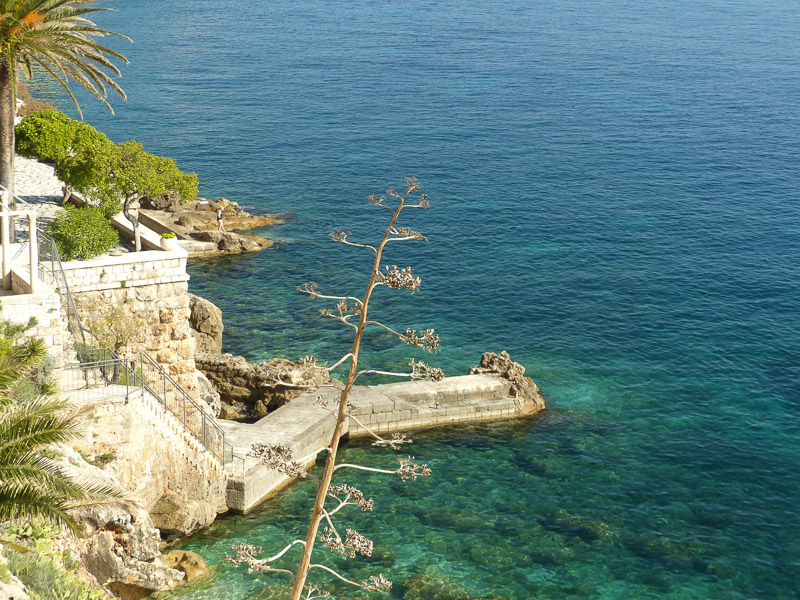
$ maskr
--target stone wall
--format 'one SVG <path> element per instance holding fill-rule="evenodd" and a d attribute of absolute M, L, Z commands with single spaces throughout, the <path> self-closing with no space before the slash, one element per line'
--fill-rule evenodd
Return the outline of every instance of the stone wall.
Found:
<path fill-rule="evenodd" d="M 191 335 L 188 320 L 190 316 L 188 286 L 189 277 L 186 271 L 186 251 L 179 249 L 174 251 L 148 251 L 124 254 L 118 257 L 104 256 L 87 261 L 72 261 L 63 264 L 68 283 L 85 326 L 104 311 L 114 311 L 123 318 L 128 317 L 139 321 L 139 330 L 126 345 L 123 354 L 129 354 L 144 350 L 152 355 L 185 390 L 197 393 L 197 378 L 194 361 L 195 341 Z"/>
<path fill-rule="evenodd" d="M 123 487 L 133 493 L 143 508 L 149 512 L 155 526 L 167 535 L 184 535 L 212 523 L 219 509 L 225 510 L 227 477 L 222 463 L 201 447 L 183 428 L 181 423 L 148 394 L 130 394 L 127 404 L 124 400 L 113 401 L 105 400 L 91 407 L 84 421 L 83 438 L 73 445 L 87 455 L 94 457 L 103 456 L 111 461 L 103 468 L 118 480 Z"/>
<path fill-rule="evenodd" d="M 42 291 L 32 294 L 12 295 L 0 297 L 0 320 L 6 320 L 15 324 L 23 324 L 28 322 L 31 317 L 35 317 L 38 324 L 23 335 L 28 338 L 42 338 L 48 349 L 48 353 L 53 362 L 53 367 L 57 369 L 61 368 L 66 360 L 73 360 L 75 356 L 71 337 L 66 324 L 66 319 L 62 317 L 61 299 L 55 291 L 48 286 L 41 284 Z"/>

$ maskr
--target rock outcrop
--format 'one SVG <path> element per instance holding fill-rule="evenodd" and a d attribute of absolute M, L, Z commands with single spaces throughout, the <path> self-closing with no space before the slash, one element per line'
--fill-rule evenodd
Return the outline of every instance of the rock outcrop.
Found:
<path fill-rule="evenodd" d="M 180 571 L 185 574 L 184 583 L 191 583 L 199 579 L 205 578 L 212 573 L 211 569 L 199 555 L 193 552 L 184 550 L 174 550 L 164 555 L 164 560 L 167 565 L 172 568 Z"/>
<path fill-rule="evenodd" d="M 190 238 L 200 241 L 210 242 L 216 245 L 217 249 L 220 253 L 226 253 L 233 254 L 253 251 L 272 246 L 272 241 L 254 236 L 246 236 L 235 233 L 214 231 L 200 231 L 189 233 Z"/>
<path fill-rule="evenodd" d="M 159 531 L 153 525 L 147 512 L 142 509 L 125 510 L 106 507 L 96 507 L 82 518 L 84 538 L 80 540 L 79 550 L 85 567 L 99 582 L 121 598 L 140 598 L 152 592 L 171 589 L 183 579 L 184 574 L 163 564 L 159 547 L 160 541 Z"/>
<path fill-rule="evenodd" d="M 283 222 L 284 218 L 280 215 L 271 214 L 257 215 L 241 210 L 237 203 L 221 198 L 215 201 L 199 198 L 192 202 L 182 204 L 176 195 L 164 195 L 155 197 L 143 197 L 141 201 L 140 220 L 148 227 L 157 233 L 175 232 L 179 240 L 192 240 L 214 244 L 216 250 L 210 250 L 206 247 L 201 250 L 203 254 L 211 252 L 233 254 L 254 251 L 272 246 L 273 242 L 265 238 L 241 234 L 232 232 L 251 230 Z M 219 232 L 216 216 L 218 209 L 222 209 L 225 228 L 226 232 Z"/>
<path fill-rule="evenodd" d="M 245 358 L 228 354 L 196 353 L 195 358 L 196 367 L 206 375 L 220 395 L 222 404 L 221 417 L 226 418 L 239 417 L 262 416 L 295 398 L 301 394 L 331 381 L 326 369 L 312 360 L 305 359 L 295 362 L 279 358 L 274 358 L 259 364 L 248 363 Z"/>
<path fill-rule="evenodd" d="M 171 589 L 185 577 L 182 572 L 170 568 L 162 562 L 160 548 L 161 540 L 159 530 L 155 528 L 146 510 L 129 500 L 116 503 L 90 506 L 73 509 L 70 514 L 80 523 L 81 535 L 75 542 L 78 554 L 85 569 L 102 585 L 121 598 L 140 598 L 153 592 Z M 120 489 L 119 482 L 106 472 L 88 463 L 74 450 L 61 444 L 57 450 L 63 457 L 63 467 L 72 479 L 87 481 Z"/>
<path fill-rule="evenodd" d="M 189 298 L 189 307 L 190 311 L 189 322 L 192 331 L 192 335 L 196 341 L 196 352 L 213 353 L 221 354 L 222 346 L 222 338 L 224 326 L 222 316 L 222 311 L 213 303 L 205 299 L 190 293 Z"/>
<path fill-rule="evenodd" d="M 232 202 L 224 198 L 220 198 L 215 201 L 199 198 L 192 202 L 180 205 L 175 209 L 160 209 L 164 210 L 171 210 L 174 214 L 174 219 L 181 225 L 191 231 L 205 231 L 217 229 L 216 214 L 218 210 L 222 208 L 225 228 L 229 231 L 244 231 L 272 225 L 281 222 L 281 218 L 277 215 L 272 214 L 264 215 L 254 215 L 242 210 L 236 202 Z"/>
<path fill-rule="evenodd" d="M 531 378 L 524 375 L 525 367 L 511 360 L 510 356 L 505 350 L 498 354 L 489 352 L 483 354 L 479 365 L 471 368 L 468 374 L 497 374 L 511 382 L 510 391 L 511 395 L 529 405 L 534 410 L 543 410 L 546 406 L 538 386 Z"/>

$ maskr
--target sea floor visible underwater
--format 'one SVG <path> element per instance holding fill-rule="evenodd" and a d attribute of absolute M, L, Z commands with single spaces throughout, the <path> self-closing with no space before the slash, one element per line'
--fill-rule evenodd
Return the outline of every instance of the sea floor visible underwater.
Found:
<path fill-rule="evenodd" d="M 246 256 L 190 261 L 190 289 L 223 308 L 225 350 L 255 360 L 313 354 L 332 363 L 349 349 L 347 332 L 316 312 L 325 305 L 294 291 L 303 281 L 317 281 L 325 292 L 359 294 L 370 256 L 327 240 L 329 230 L 352 230 L 354 240 L 374 240 L 385 226 L 383 211 L 368 206 L 364 198 L 418 176 L 432 208 L 405 216 L 400 224 L 422 230 L 430 242 L 394 246 L 386 263 L 413 266 L 423 285 L 415 296 L 379 290 L 371 313 L 399 329 L 435 327 L 442 337 L 443 351 L 429 360 L 450 375 L 464 374 L 487 351 L 507 350 L 541 386 L 550 408 L 536 419 L 417 433 L 412 453 L 433 467 L 431 478 L 406 484 L 360 473 L 346 478 L 376 499 L 376 513 L 341 515 L 377 543 L 375 557 L 350 561 L 341 568 L 355 578 L 381 571 L 394 582 L 391 599 L 800 599 L 800 259 L 800 117 L 800 4 L 794 0 L 668 0 L 652 3 L 623 0 L 409 0 L 377 1 L 245 0 L 139 0 L 113 3 L 119 11 L 95 14 L 99 23 L 136 40 L 106 40 L 131 59 L 120 80 L 130 100 L 114 101 L 115 117 L 89 97 L 81 96 L 85 119 L 118 141 L 134 138 L 200 176 L 202 196 L 227 197 L 254 211 L 293 213 L 288 224 L 261 233 L 280 239 L 275 248 Z M 282 575 L 250 574 L 221 560 L 236 539 L 275 549 L 300 534 L 311 509 L 312 483 L 301 481 L 247 516 L 227 516 L 186 542 L 216 569 L 216 581 L 174 592 L 173 597 L 217 600 L 279 597 Z M 385 334 L 365 340 L 363 365 L 401 370 L 412 355 Z M 392 464 L 387 451 L 348 444 L 347 460 Z M 74 112 L 53 89 L 39 83 L 31 89 Z M 337 587 L 339 599 L 359 596 Z"/>

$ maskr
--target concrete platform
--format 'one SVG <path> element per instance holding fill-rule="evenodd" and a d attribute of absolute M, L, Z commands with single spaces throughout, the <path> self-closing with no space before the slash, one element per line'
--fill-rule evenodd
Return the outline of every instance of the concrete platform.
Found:
<path fill-rule="evenodd" d="M 345 432 L 354 437 L 369 436 L 369 430 L 380 434 L 447 425 L 460 422 L 508 419 L 532 413 L 538 409 L 509 396 L 509 380 L 489 375 L 470 375 L 448 378 L 438 382 L 407 382 L 373 386 L 358 386 L 352 391 L 350 401 L 352 417 L 345 422 Z M 330 401 L 329 406 L 334 409 L 341 391 L 333 387 L 326 387 L 299 397 L 253 424 L 244 424 L 225 420 L 218 421 L 235 454 L 246 457 L 243 472 L 231 474 L 228 483 L 228 508 L 246 513 L 289 482 L 290 478 L 266 467 L 257 459 L 248 455 L 254 443 L 282 444 L 290 449 L 297 460 L 304 458 L 307 464 L 313 463 L 317 454 L 329 444 L 335 425 L 335 416 L 329 411 L 314 404 L 318 396 Z"/>

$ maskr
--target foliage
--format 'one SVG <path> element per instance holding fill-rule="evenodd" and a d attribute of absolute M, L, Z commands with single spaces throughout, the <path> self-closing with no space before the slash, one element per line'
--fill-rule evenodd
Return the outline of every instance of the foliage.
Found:
<path fill-rule="evenodd" d="M 86 482 L 73 481 L 61 465 L 43 455 L 41 450 L 55 443 L 71 441 L 80 437 L 77 411 L 70 410 L 66 401 L 46 398 L 40 398 L 29 402 L 15 403 L 6 398 L 0 398 L 0 522 L 35 517 L 75 530 L 77 525 L 67 512 L 70 508 L 117 498 L 119 494 L 107 486 Z"/>
<path fill-rule="evenodd" d="M 109 221 L 105 218 L 101 209 L 93 206 L 74 207 L 66 206 L 64 211 L 58 214 L 48 227 L 48 231 L 52 236 L 58 249 L 60 256 L 66 260 L 81 259 L 85 260 L 104 253 L 116 244 L 119 240 L 118 235 Z"/>
<path fill-rule="evenodd" d="M 119 498 L 119 493 L 105 486 L 72 480 L 61 465 L 43 453 L 52 444 L 73 440 L 80 436 L 77 411 L 70 410 L 66 401 L 42 396 L 33 400 L 17 401 L 13 395 L 19 381 L 25 372 L 42 360 L 46 349 L 40 339 L 30 344 L 18 339 L 22 332 L 18 327 L 3 323 L 0 327 L 0 362 L 6 369 L 0 378 L 0 522 L 38 518 L 60 527 L 66 526 L 74 530 L 77 525 L 67 512 L 70 508 Z"/>
<path fill-rule="evenodd" d="M 197 175 L 193 173 L 183 173 L 178 169 L 174 159 L 158 156 L 145 152 L 141 144 L 132 139 L 119 145 L 114 153 L 108 155 L 103 167 L 111 189 L 119 196 L 127 198 L 133 196 L 157 196 L 172 192 L 177 194 L 185 201 L 195 198 L 198 192 L 198 182 Z"/>
<path fill-rule="evenodd" d="M 101 348 L 110 348 L 117 354 L 144 328 L 145 324 L 143 320 L 130 312 L 125 306 L 109 305 L 99 300 L 95 302 L 81 302 L 81 308 L 85 314 L 84 325 L 97 342 L 97 346 Z"/>
<path fill-rule="evenodd" d="M 22 525 L 6 529 L 3 533 L 14 540 L 17 544 L 34 551 L 30 552 L 7 552 L 9 570 L 25 584 L 33 600 L 100 600 L 107 597 L 101 590 L 94 589 L 87 583 L 80 580 L 75 571 L 79 565 L 69 549 L 59 550 L 54 547 L 53 538 L 59 531 L 45 526 L 33 520 Z"/>
<path fill-rule="evenodd" d="M 329 234 L 333 241 L 372 252 L 374 261 L 366 289 L 362 297 L 323 294 L 315 282 L 305 283 L 297 289 L 316 299 L 328 299 L 336 302 L 335 307 L 319 310 L 324 317 L 332 318 L 355 330 L 351 352 L 327 370 L 331 370 L 349 361 L 349 370 L 344 387 L 334 407 L 328 407 L 328 401 L 319 396 L 316 404 L 331 411 L 336 417 L 336 425 L 328 447 L 325 467 L 318 481 L 317 493 L 305 539 L 293 541 L 274 556 L 261 558 L 262 548 L 239 542 L 232 547 L 235 553 L 226 558 L 235 565 L 247 564 L 250 571 L 279 572 L 291 575 L 293 582 L 291 600 L 309 600 L 331 597 L 330 593 L 306 582 L 310 570 L 317 569 L 327 572 L 343 582 L 367 591 L 388 593 L 392 584 L 383 574 L 373 575 L 359 582 L 349 579 L 325 565 L 310 563 L 316 541 L 332 552 L 351 558 L 359 554 L 370 557 L 373 550 L 373 542 L 357 531 L 348 528 L 341 533 L 334 522 L 334 516 L 347 506 L 354 506 L 363 511 L 373 511 L 374 501 L 359 490 L 345 483 L 331 485 L 334 474 L 341 469 L 353 469 L 397 475 L 403 482 L 431 474 L 427 465 L 415 463 L 412 456 L 398 458 L 399 466 L 392 468 L 380 468 L 335 462 L 346 418 L 355 422 L 375 438 L 374 445 L 396 449 L 411 441 L 404 435 L 395 433 L 389 440 L 371 431 L 349 409 L 350 392 L 359 376 L 370 373 L 439 381 L 443 376 L 442 371 L 423 362 L 409 361 L 410 372 L 402 373 L 358 369 L 359 354 L 365 329 L 370 326 L 389 333 L 406 343 L 435 353 L 439 348 L 439 336 L 432 330 L 394 329 L 367 317 L 372 292 L 381 287 L 414 292 L 421 286 L 421 279 L 415 276 L 412 268 L 382 265 L 383 252 L 389 242 L 426 239 L 420 232 L 396 225 L 401 213 L 406 208 L 428 208 L 427 194 L 417 194 L 420 188 L 418 181 L 411 177 L 403 194 L 388 189 L 385 196 L 369 197 L 370 204 L 389 210 L 392 216 L 379 244 L 358 243 L 348 240 L 352 233 L 340 230 Z M 303 467 L 314 455 L 296 459 L 288 448 L 278 445 L 254 444 L 250 453 L 271 468 L 291 477 L 315 477 Z M 297 569 L 279 568 L 271 565 L 296 545 L 303 547 Z M 319 529 L 324 520 L 325 526 L 320 535 Z"/>
<path fill-rule="evenodd" d="M 79 155 L 99 155 L 109 150 L 114 145 L 105 135 L 88 124 L 68 117 L 60 111 L 54 109 L 38 111 L 23 119 L 16 127 L 16 150 L 20 155 L 50 161 L 61 165 Z M 68 180 L 71 171 L 63 170 L 58 176 L 69 185 L 76 186 Z"/>
<path fill-rule="evenodd" d="M 161 237 L 165 239 L 172 239 L 176 238 L 176 234 L 173 232 L 166 232 L 161 234 Z"/>
<path fill-rule="evenodd" d="M 178 194 L 184 202 L 196 198 L 198 191 L 198 179 L 196 174 L 181 172 L 173 159 L 146 153 L 141 143 L 131 140 L 118 145 L 107 146 L 99 143 L 80 147 L 77 153 L 57 165 L 56 172 L 61 179 L 80 193 L 91 203 L 102 208 L 107 218 L 121 211 L 123 200 L 127 209 L 131 201 L 143 195 L 156 196 L 172 192 Z"/>
<path fill-rule="evenodd" d="M 115 35 L 129 39 L 112 31 L 101 28 L 86 17 L 92 13 L 109 9 L 86 6 L 95 0 L 80 0 L 76 2 L 66 2 L 62 0 L 40 0 L 36 1 L 0 0 L 0 14 L 4 15 L 0 23 L 0 57 L 11 72 L 11 85 L 16 86 L 17 70 L 21 69 L 29 81 L 33 78 L 34 66 L 40 67 L 36 72 L 45 72 L 59 83 L 80 111 L 80 107 L 69 86 L 69 80 L 76 81 L 111 109 L 106 99 L 108 86 L 124 99 L 126 95 L 111 76 L 120 76 L 120 71 L 111 59 L 117 59 L 125 63 L 129 61 L 121 54 L 96 42 L 94 38 Z"/>
<path fill-rule="evenodd" d="M 49 366 L 46 348 L 44 341 L 38 338 L 27 338 L 22 335 L 37 325 L 37 320 L 32 317 L 26 324 L 12 324 L 8 322 L 0 322 L 0 389 L 10 400 L 17 401 L 36 395 L 48 395 L 53 393 L 54 387 L 49 378 Z"/>

